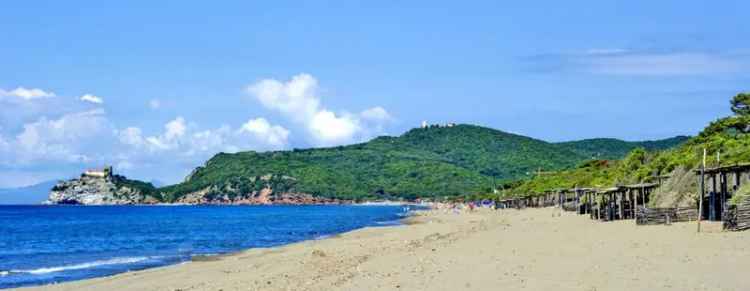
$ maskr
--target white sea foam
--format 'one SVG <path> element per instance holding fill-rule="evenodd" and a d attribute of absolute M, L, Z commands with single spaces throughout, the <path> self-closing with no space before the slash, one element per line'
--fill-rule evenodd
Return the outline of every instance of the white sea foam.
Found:
<path fill-rule="evenodd" d="M 326 234 L 328 235 L 321 235 L 314 237 L 314 240 L 322 240 L 330 238 L 336 235 Z"/>
<path fill-rule="evenodd" d="M 11 273 L 8 271 L 0 271 L 0 277 L 3 277 L 8 275 Z"/>
<path fill-rule="evenodd" d="M 10 273 L 24 273 L 37 275 L 51 273 L 73 270 L 78 270 L 92 268 L 100 266 L 113 265 L 129 264 L 136 263 L 148 260 L 148 257 L 125 257 L 121 258 L 116 258 L 104 260 L 89 262 L 78 264 L 62 266 L 48 267 L 29 270 L 11 270 Z"/>

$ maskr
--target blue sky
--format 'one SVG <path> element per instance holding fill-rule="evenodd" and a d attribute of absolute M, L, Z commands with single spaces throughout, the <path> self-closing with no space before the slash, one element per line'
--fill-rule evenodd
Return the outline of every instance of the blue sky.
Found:
<path fill-rule="evenodd" d="M 478 124 L 551 141 L 560 141 L 596 137 L 613 137 L 630 140 L 654 139 L 698 132 L 707 122 L 728 114 L 728 99 L 750 83 L 750 27 L 746 22 L 750 4 L 742 1 L 527 1 L 521 4 L 480 1 L 453 2 L 427 1 L 212 1 L 129 1 L 122 3 L 79 1 L 8 1 L 0 4 L 0 91 L 0 187 L 22 186 L 45 180 L 70 177 L 87 167 L 111 164 L 120 172 L 136 178 L 174 183 L 218 151 L 267 150 L 352 143 L 383 134 L 398 135 L 423 121 Z"/>

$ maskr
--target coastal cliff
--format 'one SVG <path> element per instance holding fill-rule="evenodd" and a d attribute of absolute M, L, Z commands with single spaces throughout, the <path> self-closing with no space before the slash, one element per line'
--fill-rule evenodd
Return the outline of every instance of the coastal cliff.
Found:
<path fill-rule="evenodd" d="M 338 204 L 349 203 L 347 201 L 323 197 L 318 197 L 305 193 L 297 192 L 295 188 L 296 179 L 287 176 L 267 175 L 256 177 L 239 177 L 222 183 L 208 185 L 188 191 L 183 195 L 177 197 L 170 194 L 169 190 L 175 186 L 157 189 L 152 184 L 134 180 L 130 180 L 123 176 L 113 175 L 110 167 L 103 170 L 90 170 L 85 172 L 78 178 L 59 182 L 51 190 L 46 204 L 106 205 L 156 204 L 161 203 L 190 204 L 221 204 L 254 205 L 282 204 L 287 205 L 316 204 Z M 185 179 L 190 180 L 191 176 Z"/>
<path fill-rule="evenodd" d="M 270 188 L 265 188 L 261 190 L 243 194 L 233 193 L 226 193 L 218 195 L 210 194 L 216 188 L 210 187 L 204 190 L 190 193 L 175 201 L 175 203 L 182 204 L 220 204 L 243 205 L 301 205 L 324 204 L 345 204 L 350 202 L 348 201 L 319 197 L 304 193 L 276 193 Z"/>
<path fill-rule="evenodd" d="M 176 186 L 166 187 L 164 194 L 166 200 L 186 204 L 235 204 L 252 205 L 285 204 L 291 205 L 304 204 L 338 204 L 347 203 L 348 201 L 316 196 L 307 193 L 297 192 L 296 187 L 297 180 L 292 177 L 268 174 L 263 176 L 249 177 L 236 177 L 220 183 L 212 184 L 190 190 L 186 194 L 178 196 L 170 195 Z M 194 177 L 195 172 L 187 177 L 185 181 L 189 181 Z"/>
<path fill-rule="evenodd" d="M 152 204 L 161 202 L 160 195 L 156 191 L 154 186 L 148 183 L 133 180 L 129 180 L 123 176 L 115 175 L 111 174 L 111 168 L 106 168 L 101 171 L 95 171 L 89 170 L 82 174 L 80 178 L 58 182 L 51 190 L 46 204 L 70 204 L 93 205 L 116 205 L 139 204 Z"/>

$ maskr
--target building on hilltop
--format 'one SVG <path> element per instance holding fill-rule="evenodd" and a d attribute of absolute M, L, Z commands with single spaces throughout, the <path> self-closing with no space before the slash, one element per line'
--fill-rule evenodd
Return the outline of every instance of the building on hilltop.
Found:
<path fill-rule="evenodd" d="M 428 124 L 428 122 L 426 121 L 422 121 L 421 126 L 422 129 L 433 128 L 450 128 L 456 126 L 456 124 L 452 122 L 447 123 L 443 124 Z"/>
<path fill-rule="evenodd" d="M 112 171 L 112 167 L 111 166 L 107 166 L 100 169 L 89 169 L 85 171 L 82 175 L 82 177 L 105 178 L 111 177 L 113 173 Z"/>

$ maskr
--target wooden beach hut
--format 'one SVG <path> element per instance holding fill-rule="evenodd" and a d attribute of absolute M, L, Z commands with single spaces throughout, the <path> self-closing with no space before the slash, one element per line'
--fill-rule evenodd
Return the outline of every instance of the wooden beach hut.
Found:
<path fill-rule="evenodd" d="M 642 183 L 638 184 L 635 184 L 623 186 L 625 192 L 624 215 L 625 219 L 636 219 L 639 207 L 643 207 L 645 208 L 650 199 L 650 195 L 654 189 L 656 189 L 661 184 L 657 183 Z"/>
<path fill-rule="evenodd" d="M 515 199 L 501 199 L 503 200 L 499 200 L 496 204 L 498 209 L 504 209 L 513 208 Z"/>
<path fill-rule="evenodd" d="M 543 201 L 543 205 L 540 206 L 544 207 L 548 207 L 557 205 L 557 197 L 554 192 L 555 191 L 548 191 L 550 190 L 543 192 L 543 197 L 544 197 Z"/>
<path fill-rule="evenodd" d="M 578 192 L 574 189 L 559 189 L 555 191 L 559 193 L 561 204 L 560 205 L 564 211 L 568 211 L 572 212 L 577 211 L 579 201 Z"/>
<path fill-rule="evenodd" d="M 591 211 L 591 203 L 593 199 L 589 196 L 597 191 L 592 188 L 581 188 L 577 187 L 569 190 L 568 189 L 568 193 L 572 193 L 574 196 L 573 200 L 574 204 L 573 210 L 579 214 L 589 214 Z"/>
<path fill-rule="evenodd" d="M 699 178 L 699 183 L 701 186 L 701 197 L 703 204 L 703 210 L 701 215 L 703 219 L 715 221 L 723 221 L 727 206 L 728 201 L 740 187 L 743 181 L 743 174 L 746 180 L 749 172 L 750 174 L 750 163 L 738 163 L 738 164 L 708 168 L 704 170 L 699 169 L 695 171 Z"/>
<path fill-rule="evenodd" d="M 597 192 L 598 200 L 596 213 L 597 212 L 598 220 L 607 221 L 622 219 L 625 215 L 622 201 L 625 193 L 626 188 L 619 186 L 617 186 L 601 190 Z"/>

